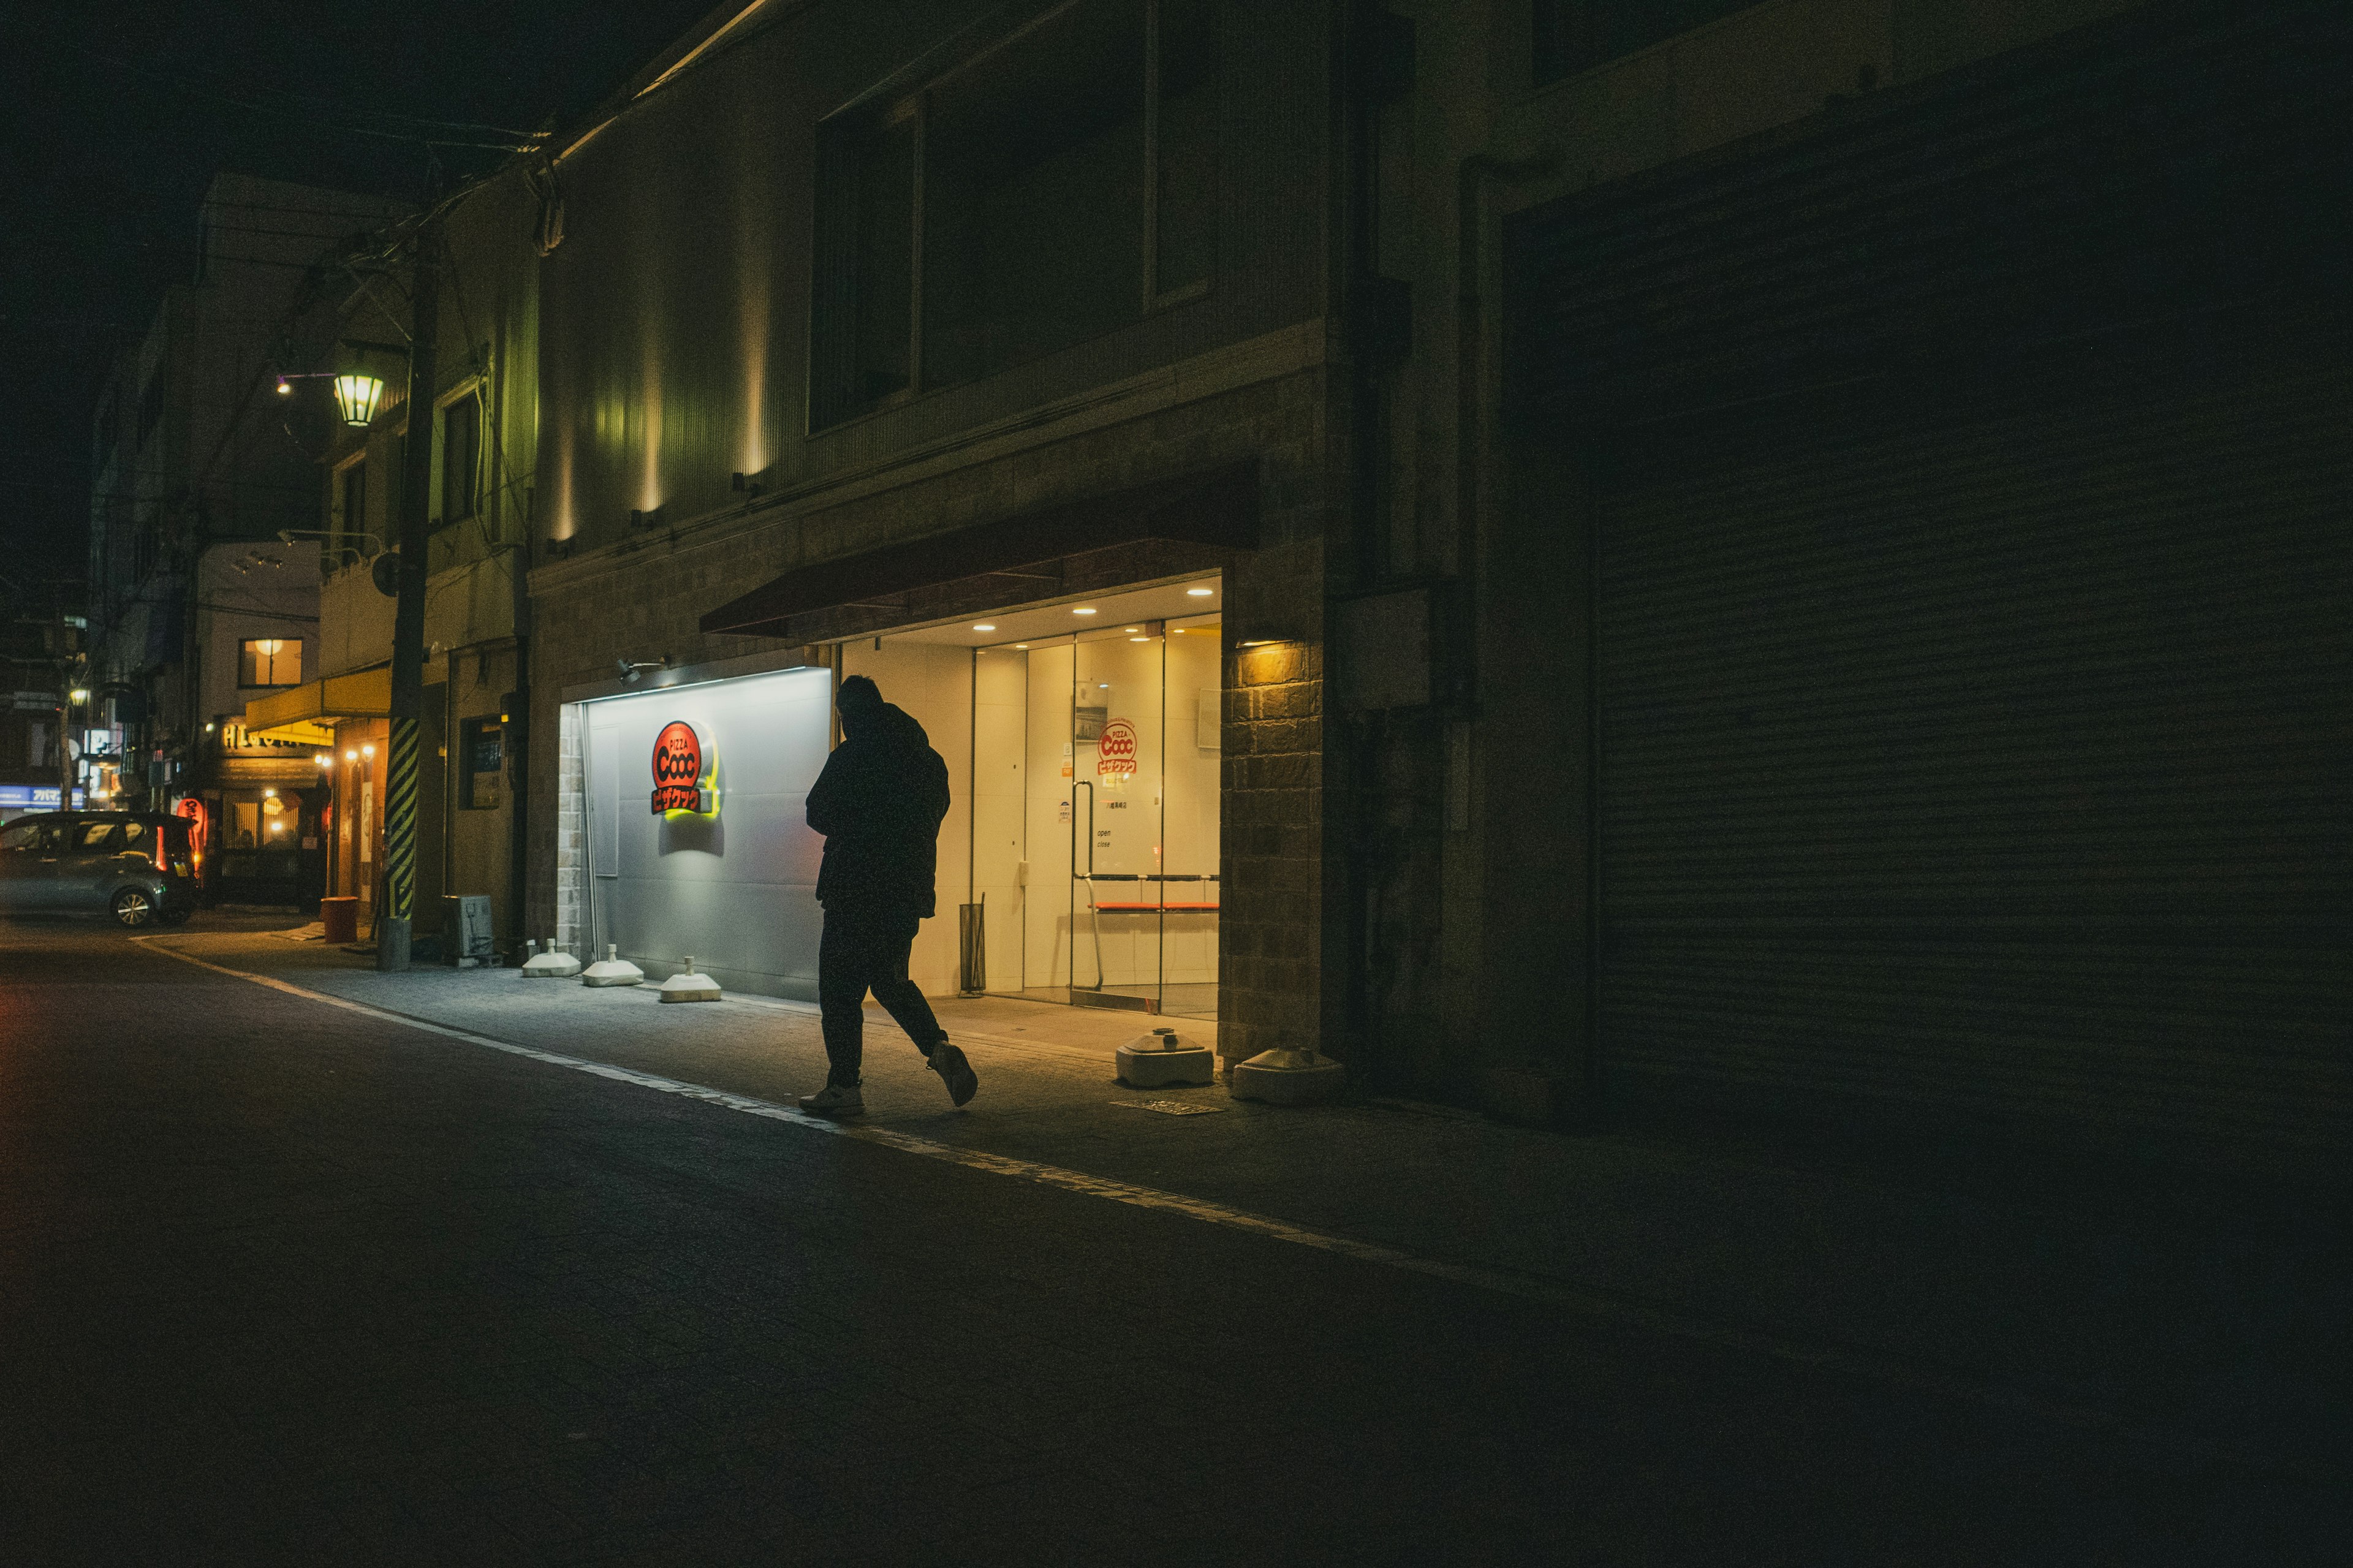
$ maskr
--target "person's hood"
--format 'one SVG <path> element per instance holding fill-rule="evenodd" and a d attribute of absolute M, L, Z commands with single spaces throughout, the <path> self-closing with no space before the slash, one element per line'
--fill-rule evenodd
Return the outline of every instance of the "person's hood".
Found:
<path fill-rule="evenodd" d="M 928 750 L 928 735 L 917 721 L 893 703 L 885 702 L 877 707 L 841 714 L 845 739 L 881 745 L 895 750 Z"/>

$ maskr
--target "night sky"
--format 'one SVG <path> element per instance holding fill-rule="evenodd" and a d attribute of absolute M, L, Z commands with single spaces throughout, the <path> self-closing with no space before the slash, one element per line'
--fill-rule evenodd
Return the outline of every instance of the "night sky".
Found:
<path fill-rule="evenodd" d="M 88 503 L 87 448 L 98 381 L 114 352 L 142 334 L 166 286 L 193 275 L 196 207 L 210 178 L 223 170 L 414 199 L 440 168 L 443 178 L 491 167 L 505 154 L 476 144 L 507 140 L 473 125 L 529 130 L 580 117 L 712 7 L 716 0 L 638 0 L 628 5 L 507 0 L 498 5 L 417 0 L 395 5 L 242 0 L 118 5 L 76 0 L 31 0 L 0 9 L 0 252 L 6 268 L 0 313 L 0 589 L 47 601 L 46 581 L 81 575 Z"/>

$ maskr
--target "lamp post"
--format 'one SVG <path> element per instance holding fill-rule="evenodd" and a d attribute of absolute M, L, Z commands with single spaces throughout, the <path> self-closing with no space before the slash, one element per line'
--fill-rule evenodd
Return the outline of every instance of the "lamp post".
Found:
<path fill-rule="evenodd" d="M 432 475 L 434 396 L 437 391 L 438 301 L 440 220 L 430 216 L 416 234 L 408 365 L 407 419 L 397 532 L 399 559 L 390 693 L 390 763 L 385 800 L 385 905 L 376 922 L 378 971 L 400 971 L 408 968 L 416 881 L 419 733 L 421 719 L 429 491 Z"/>

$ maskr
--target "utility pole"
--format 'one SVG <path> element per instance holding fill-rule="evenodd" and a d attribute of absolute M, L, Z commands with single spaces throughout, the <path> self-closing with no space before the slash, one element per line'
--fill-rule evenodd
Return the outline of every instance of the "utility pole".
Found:
<path fill-rule="evenodd" d="M 72 737 L 74 714 L 79 705 L 72 695 L 82 674 L 77 656 L 85 651 L 79 647 L 75 630 L 63 605 L 63 593 L 59 590 L 58 607 L 55 612 L 53 627 L 44 628 L 57 683 L 58 726 L 57 741 L 59 785 L 58 810 L 73 810 L 73 795 L 77 769 Z"/>
<path fill-rule="evenodd" d="M 385 809 L 385 908 L 378 913 L 376 966 L 381 973 L 408 969 L 416 882 L 419 750 L 422 701 L 428 518 L 437 383 L 438 310 L 440 221 L 437 216 L 427 217 L 416 236 L 406 437 L 397 532 L 399 559 L 390 693 L 390 762 Z"/>

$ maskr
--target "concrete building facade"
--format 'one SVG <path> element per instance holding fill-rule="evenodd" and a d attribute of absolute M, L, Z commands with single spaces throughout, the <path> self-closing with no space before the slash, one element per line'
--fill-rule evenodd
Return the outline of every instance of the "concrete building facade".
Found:
<path fill-rule="evenodd" d="M 431 441 L 416 934 L 441 936 L 445 897 L 479 896 L 491 900 L 493 941 L 514 943 L 522 805 L 517 740 L 527 714 L 518 612 L 522 542 L 533 520 L 537 402 L 535 202 L 519 168 L 453 193 L 438 211 L 428 263 L 439 271 L 437 368 L 426 437 Z M 318 573 L 320 658 L 305 686 L 254 707 L 247 720 L 255 731 L 301 744 L 332 792 L 327 892 L 357 900 L 357 934 L 371 936 L 381 902 L 398 519 L 407 442 L 419 435 L 406 362 L 415 323 L 408 303 L 421 215 L 408 215 L 354 248 L 333 344 L 322 350 L 313 376 L 364 373 L 383 384 L 365 425 L 339 421 L 309 475 L 323 520 Z"/>
<path fill-rule="evenodd" d="M 1677 752 L 1676 704 L 1736 685 L 1745 657 L 1831 661 L 1834 637 L 1796 651 L 1721 642 L 1707 592 L 1624 544 L 1677 479 L 1723 479 L 1659 526 L 1739 515 L 1776 483 L 1762 457 L 1804 439 L 1861 468 L 1867 522 L 1810 512 L 1790 527 L 1908 537 L 1924 524 L 1869 406 L 1889 388 L 1920 416 L 1905 438 L 1947 442 L 2032 404 L 2036 364 L 1887 376 L 2034 318 L 2033 280 L 2053 284 L 2038 343 L 2066 337 L 2061 305 L 2101 331 L 2064 375 L 2129 379 L 2156 338 L 2135 325 L 2248 300 L 2193 268 L 2134 281 L 2140 316 L 2094 297 L 2133 264 L 2087 257 L 2064 191 L 2180 182 L 2259 144 L 2277 198 L 2234 210 L 2290 336 L 2320 319 L 2324 272 L 2292 215 L 2337 193 L 2342 163 L 2295 128 L 2342 37 L 2320 9 L 2089 1 L 2029 8 L 1804 0 L 1664 7 L 1592 0 L 1275 6 L 1080 0 L 1064 5 L 723 6 L 538 162 L 540 441 L 533 552 L 529 933 L 585 948 L 626 883 L 643 757 L 599 760 L 600 705 L 797 671 L 875 672 L 960 752 L 971 786 L 955 902 L 993 892 L 987 946 L 1039 942 L 997 905 L 1038 897 L 1039 867 L 1074 885 L 1048 981 L 1105 993 L 1104 921 L 1175 919 L 1170 866 L 1079 874 L 1118 831 L 1090 825 L 1115 711 L 1071 696 L 1057 801 L 1049 751 L 1028 757 L 1029 833 L 996 880 L 984 859 L 988 657 L 1043 651 L 1016 628 L 1193 583 L 1215 596 L 1216 624 L 1121 609 L 1138 645 L 1217 633 L 1217 892 L 1180 912 L 1214 921 L 1219 1052 L 1322 1051 L 1365 1084 L 1557 1126 L 1656 1111 L 2128 1148 L 2164 1157 L 2294 1164 L 2346 1140 L 2326 962 L 2234 970 L 2238 994 L 2298 998 L 2228 1066 L 2168 1075 L 2184 1046 L 2134 1046 L 2127 965 L 2074 953 L 2034 974 L 1992 927 L 2034 908 L 2057 931 L 2092 916 L 2031 890 L 2154 866 L 2146 889 L 2193 888 L 2161 813 L 2116 816 L 2122 849 L 2017 860 L 1973 914 L 1918 892 L 1938 851 L 2000 856 L 1983 826 L 2050 809 L 1996 765 L 2017 730 L 1964 735 L 1921 777 L 1872 770 L 1958 669 L 1965 687 L 2000 650 L 1983 638 L 1890 644 L 1871 681 L 1804 698 L 1846 748 L 1807 741 L 1812 805 L 1742 818 L 1759 784 L 1736 743 Z M 2317 819 L 2262 804 L 2324 766 L 2335 731 L 2299 719 L 2240 626 L 2234 691 L 2302 740 L 2211 796 L 2303 844 Z M 1782 886 L 1776 868 L 1835 859 L 1820 813 L 1890 821 L 1882 882 Z M 643 862 L 670 875 L 717 852 L 719 806 L 665 816 Z M 1979 484 L 1936 528 L 1994 529 L 2024 468 L 1980 452 Z M 2333 581 L 2305 509 L 2263 547 L 2305 582 Z M 2160 484 L 2191 543 L 2212 538 L 2211 475 Z M 946 908 L 917 953 L 929 984 L 969 982 Z M 2090 471 L 2127 461 L 2123 403 L 2064 459 Z M 1737 530 L 1691 540 L 1726 582 L 1767 539 Z M 776 908 L 806 900 L 806 843 L 774 841 Z M 2095 764 L 2082 716 L 2032 766 L 2063 777 Z M 2153 782 L 2180 734 L 2160 722 L 2117 741 Z M 1947 581 L 1935 613 L 2017 592 L 2017 560 L 1969 589 Z M 2067 611 L 2124 637 L 2137 613 L 2128 588 Z M 1843 361 L 1824 347 L 1873 310 L 1905 317 Z M 2315 851 L 2295 897 L 2317 912 L 2343 862 Z M 2050 525 L 2080 542 L 2117 514 L 2085 501 Z M 1942 805 L 1918 792 L 1937 769 L 1984 787 Z M 2245 950 L 2242 933 L 2189 939 L 2176 956 Z M 2344 647 L 2315 625 L 2306 652 L 2334 669 Z M 1892 1005 L 1926 984 L 1941 1022 Z M 1896 268 L 1889 246 L 1967 265 Z M 1730 410 L 1806 409 L 1794 428 Z M 2319 913 L 2281 940 L 2311 956 Z M 1771 703 L 1725 721 L 1771 728 Z"/>

